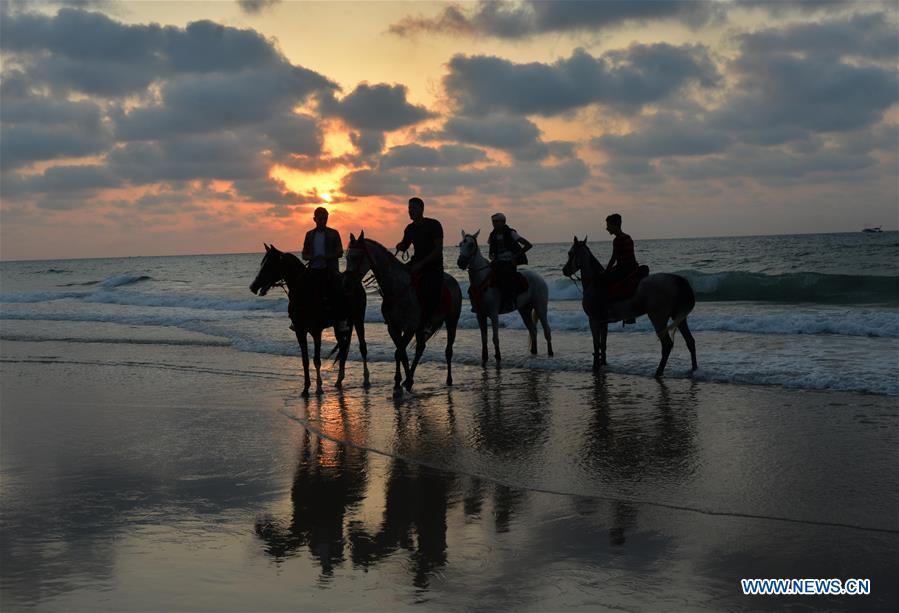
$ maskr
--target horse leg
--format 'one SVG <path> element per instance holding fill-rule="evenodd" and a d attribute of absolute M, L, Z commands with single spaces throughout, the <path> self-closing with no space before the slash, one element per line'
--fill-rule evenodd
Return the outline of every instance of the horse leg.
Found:
<path fill-rule="evenodd" d="M 695 348 L 695 340 L 688 326 L 686 318 L 684 318 L 678 326 L 678 328 L 682 334 L 690 352 L 692 365 L 691 370 L 695 371 L 698 367 Z"/>
<path fill-rule="evenodd" d="M 407 370 L 407 377 L 404 386 L 407 391 L 411 391 L 414 381 L 414 373 L 421 358 L 424 352 L 427 341 L 427 337 L 423 334 L 417 333 L 415 334 L 416 344 L 415 353 L 411 365 Z"/>
<path fill-rule="evenodd" d="M 537 331 L 536 324 L 532 315 L 533 310 L 530 304 L 529 304 L 519 309 L 519 313 L 526 328 L 529 334 L 529 350 L 532 355 L 537 355 Z"/>
<path fill-rule="evenodd" d="M 295 332 L 301 351 L 304 375 L 304 388 L 302 394 L 303 398 L 309 396 L 310 381 L 308 347 L 305 330 L 296 330 Z"/>
<path fill-rule="evenodd" d="M 604 329 L 604 324 L 593 317 L 589 317 L 589 321 L 593 343 L 593 370 L 596 371 L 600 370 L 601 366 L 605 364 Z"/>
<path fill-rule="evenodd" d="M 487 334 L 487 318 L 485 313 L 479 312 L 477 314 L 478 323 L 480 331 L 482 344 L 482 367 L 486 367 L 488 357 Z"/>
<path fill-rule="evenodd" d="M 495 354 L 495 359 L 498 367 L 501 361 L 501 354 L 499 342 L 498 326 L 499 322 L 499 315 L 497 311 L 490 314 L 490 318 L 492 330 L 492 337 Z"/>
<path fill-rule="evenodd" d="M 352 326 L 347 333 L 343 334 L 338 333 L 337 329 L 334 330 L 335 337 L 338 341 L 338 351 L 339 371 L 337 379 L 334 386 L 339 389 L 342 388 L 342 384 L 345 377 L 345 365 L 352 337 Z"/>
<path fill-rule="evenodd" d="M 661 359 L 655 373 L 655 378 L 661 378 L 668 360 L 672 348 L 674 344 L 672 339 L 667 330 L 668 317 L 656 314 L 649 314 L 649 318 L 653 325 L 657 335 L 661 343 Z"/>
<path fill-rule="evenodd" d="M 551 330 L 548 323 L 547 305 L 541 304 L 535 311 L 543 329 L 544 335 L 547 345 L 547 353 L 549 357 L 553 357 L 554 354 L 552 346 Z M 536 331 L 536 324 L 535 326 L 535 333 Z"/>
<path fill-rule="evenodd" d="M 313 360 L 316 371 L 316 395 L 322 395 L 322 381 L 320 372 L 321 362 L 320 356 L 321 340 L 321 330 L 312 333 L 314 346 L 314 351 Z"/>
<path fill-rule="evenodd" d="M 453 383 L 451 363 L 453 355 L 453 347 L 457 329 L 458 319 L 455 321 L 446 320 L 447 343 L 445 350 L 445 357 L 447 368 L 447 372 L 446 385 L 451 386 Z"/>
<path fill-rule="evenodd" d="M 363 361 L 363 387 L 367 389 L 370 387 L 370 375 L 367 360 L 367 346 L 365 338 L 364 323 L 364 316 L 355 325 L 355 327 L 359 344 L 360 353 Z"/>

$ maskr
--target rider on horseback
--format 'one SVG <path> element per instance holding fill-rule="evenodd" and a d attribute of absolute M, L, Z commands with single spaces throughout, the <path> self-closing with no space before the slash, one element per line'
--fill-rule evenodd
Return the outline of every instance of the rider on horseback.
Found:
<path fill-rule="evenodd" d="M 496 280 L 502 297 L 501 312 L 506 312 L 514 309 L 517 292 L 517 264 L 527 264 L 526 252 L 532 247 L 531 243 L 522 237 L 512 228 L 506 225 L 506 216 L 501 213 L 495 213 L 491 218 L 494 228 L 488 237 L 489 251 L 489 257 L 496 276 Z"/>
<path fill-rule="evenodd" d="M 408 200 L 408 213 L 412 222 L 405 228 L 403 239 L 395 246 L 398 251 L 407 251 L 410 245 L 415 248 L 409 267 L 413 277 L 419 280 L 419 294 L 422 300 L 421 311 L 421 327 L 426 337 L 432 333 L 431 325 L 440 301 L 443 283 L 443 232 L 441 223 L 434 219 L 424 217 L 424 203 L 421 198 L 413 197 Z"/>
<path fill-rule="evenodd" d="M 622 281 L 637 271 L 638 266 L 634 253 L 634 244 L 632 238 L 621 230 L 622 220 L 621 214 L 615 213 L 606 217 L 606 228 L 609 233 L 614 236 L 613 243 L 613 253 L 603 276 L 604 280 L 603 289 L 605 293 L 603 304 L 607 304 L 609 300 L 609 288 L 613 285 Z M 634 323 L 634 320 L 628 320 L 623 323 Z"/>
<path fill-rule="evenodd" d="M 314 210 L 314 219 L 316 227 L 308 231 L 305 237 L 302 253 L 303 259 L 309 261 L 308 267 L 312 276 L 314 289 L 321 301 L 326 303 L 336 322 L 337 331 L 346 332 L 349 328 L 347 320 L 347 300 L 338 266 L 339 259 L 343 254 L 342 241 L 338 231 L 327 226 L 329 213 L 323 206 Z"/>

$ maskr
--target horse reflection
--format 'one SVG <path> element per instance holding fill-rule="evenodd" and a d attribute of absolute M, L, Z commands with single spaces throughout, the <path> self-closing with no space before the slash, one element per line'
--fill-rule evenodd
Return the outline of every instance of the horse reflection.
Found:
<path fill-rule="evenodd" d="M 355 565 L 370 566 L 400 550 L 411 552 L 413 583 L 417 588 L 427 588 L 432 574 L 447 564 L 446 513 L 450 507 L 450 494 L 457 486 L 455 475 L 408 463 L 401 459 L 397 458 L 392 461 L 386 486 L 385 506 L 382 521 L 376 533 L 370 535 L 360 522 L 352 522 L 349 527 L 349 538 L 352 548 L 352 558 Z"/>
<path fill-rule="evenodd" d="M 300 458 L 291 492 L 292 512 L 290 519 L 285 521 L 269 517 L 257 521 L 255 528 L 257 535 L 266 542 L 266 553 L 280 560 L 294 556 L 302 547 L 307 547 L 312 555 L 320 564 L 323 576 L 331 576 L 334 567 L 345 560 L 344 518 L 348 511 L 363 500 L 367 482 L 366 457 L 363 450 L 329 441 L 304 430 Z"/>
<path fill-rule="evenodd" d="M 663 381 L 657 381 L 654 410 L 650 412 L 619 409 L 617 405 L 632 403 L 634 389 L 621 390 L 620 395 L 610 397 L 610 389 L 605 373 L 595 375 L 592 399 L 594 416 L 586 435 L 584 455 L 596 478 L 606 483 L 684 482 L 694 472 L 696 459 L 696 383 L 691 381 L 685 393 L 677 394 Z M 637 506 L 624 500 L 616 500 L 613 504 L 609 540 L 612 545 L 625 544 L 627 534 L 637 527 Z"/>

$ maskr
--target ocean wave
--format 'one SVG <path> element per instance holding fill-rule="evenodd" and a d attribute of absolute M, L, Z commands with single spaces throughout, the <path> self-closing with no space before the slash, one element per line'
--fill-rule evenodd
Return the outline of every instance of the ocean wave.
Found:
<path fill-rule="evenodd" d="M 89 294 L 89 292 L 0 292 L 0 303 L 34 303 L 49 302 L 66 299 L 83 298 Z"/>
<path fill-rule="evenodd" d="M 120 287 L 137 283 L 143 281 L 151 280 L 152 277 L 145 275 L 136 275 L 124 274 L 107 278 L 99 282 L 100 287 L 111 288 Z"/>
<path fill-rule="evenodd" d="M 73 271 L 65 269 L 55 269 L 51 268 L 41 271 L 37 271 L 36 275 L 37 274 L 69 274 L 73 272 Z"/>
<path fill-rule="evenodd" d="M 676 272 L 688 279 L 699 301 L 749 301 L 839 304 L 899 304 L 899 277 L 892 276 L 828 274 L 808 272 L 801 272 L 771 275 L 738 271 L 711 273 L 704 273 L 693 270 Z"/>

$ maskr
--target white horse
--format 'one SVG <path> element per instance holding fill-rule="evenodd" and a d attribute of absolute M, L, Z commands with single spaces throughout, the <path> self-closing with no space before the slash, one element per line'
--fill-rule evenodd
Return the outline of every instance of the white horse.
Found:
<path fill-rule="evenodd" d="M 468 270 L 470 283 L 470 297 L 477 316 L 482 342 L 482 366 L 486 366 L 488 358 L 487 337 L 487 318 L 491 321 L 496 362 L 498 365 L 501 360 L 498 332 L 501 298 L 500 290 L 492 281 L 493 277 L 491 264 L 481 254 L 477 241 L 480 230 L 471 236 L 463 230 L 458 261 L 458 266 L 463 270 Z M 529 346 L 531 354 L 537 355 L 537 319 L 541 322 L 547 344 L 547 354 L 553 356 L 551 332 L 548 322 L 548 288 L 546 283 L 538 273 L 530 270 L 520 272 L 527 279 L 528 288 L 516 297 L 515 305 L 529 333 Z"/>

